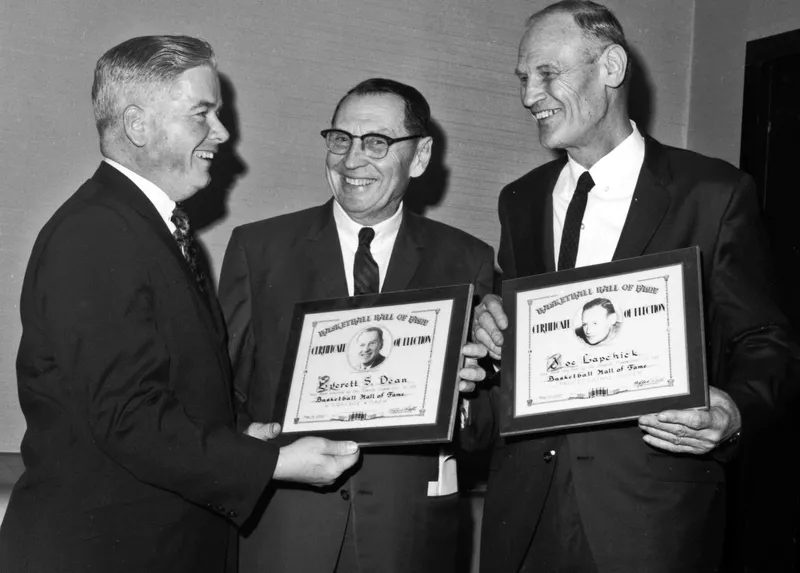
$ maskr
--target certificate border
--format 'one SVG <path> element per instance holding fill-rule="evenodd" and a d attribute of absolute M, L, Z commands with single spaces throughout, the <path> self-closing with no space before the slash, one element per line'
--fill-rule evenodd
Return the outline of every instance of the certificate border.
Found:
<path fill-rule="evenodd" d="M 391 307 L 404 304 L 448 300 L 452 301 L 452 313 L 448 327 L 440 391 L 436 403 L 437 411 L 435 424 L 406 425 L 393 427 L 359 428 L 301 431 L 281 435 L 273 441 L 282 446 L 305 436 L 318 436 L 334 440 L 348 440 L 357 442 L 361 446 L 383 446 L 428 443 L 443 443 L 452 441 L 459 395 L 458 388 L 458 373 L 464 361 L 460 351 L 466 341 L 473 294 L 473 284 L 450 286 L 300 302 L 295 304 L 281 376 L 276 398 L 276 421 L 283 423 L 286 418 L 288 402 L 305 316 L 332 311 L 370 308 L 376 311 L 392 312 Z"/>
<path fill-rule="evenodd" d="M 704 320 L 701 280 L 700 250 L 697 246 L 649 255 L 602 264 L 504 281 L 503 286 L 503 300 L 507 315 L 512 323 L 504 333 L 503 356 L 500 392 L 501 401 L 500 434 L 504 436 L 559 430 L 592 425 L 606 424 L 635 419 L 643 415 L 670 409 L 707 409 L 709 402 L 705 355 Z M 599 279 L 677 264 L 682 265 L 685 331 L 687 350 L 688 394 L 673 396 L 544 413 L 516 415 L 516 329 L 513 324 L 517 316 L 517 294 L 559 285 Z"/>

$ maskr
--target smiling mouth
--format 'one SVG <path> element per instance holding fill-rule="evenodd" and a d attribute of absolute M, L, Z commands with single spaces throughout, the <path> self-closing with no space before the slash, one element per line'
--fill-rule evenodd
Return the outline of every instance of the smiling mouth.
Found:
<path fill-rule="evenodd" d="M 199 159 L 211 161 L 215 157 L 215 152 L 208 151 L 202 150 L 197 150 L 192 154 Z"/>
<path fill-rule="evenodd" d="M 550 110 L 545 110 L 537 112 L 532 112 L 533 117 L 538 121 L 541 121 L 550 117 L 560 112 L 560 109 L 548 109 Z"/>
<path fill-rule="evenodd" d="M 345 182 L 349 185 L 360 187 L 368 186 L 374 183 L 377 179 L 356 178 L 352 178 L 345 176 L 344 177 Z"/>

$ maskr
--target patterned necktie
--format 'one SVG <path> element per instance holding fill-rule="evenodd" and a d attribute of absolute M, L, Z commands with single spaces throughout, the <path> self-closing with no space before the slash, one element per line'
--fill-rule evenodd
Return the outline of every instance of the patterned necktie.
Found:
<path fill-rule="evenodd" d="M 578 251 L 582 221 L 588 198 L 588 194 L 595 185 L 589 172 L 585 171 L 579 178 L 574 194 L 569 204 L 565 218 L 561 241 L 558 262 L 558 270 L 574 269 Z"/>
<path fill-rule="evenodd" d="M 378 266 L 371 254 L 370 245 L 375 235 L 374 229 L 367 227 L 363 227 L 359 232 L 359 244 L 355 255 L 353 272 L 354 284 L 354 295 L 372 294 L 379 292 L 379 271 Z"/>
<path fill-rule="evenodd" d="M 204 281 L 204 273 L 198 264 L 197 253 L 197 247 L 195 239 L 190 227 L 188 214 L 180 207 L 176 205 L 172 215 L 171 220 L 176 227 L 173 235 L 183 256 L 191 270 L 201 291 L 205 292 Z"/>

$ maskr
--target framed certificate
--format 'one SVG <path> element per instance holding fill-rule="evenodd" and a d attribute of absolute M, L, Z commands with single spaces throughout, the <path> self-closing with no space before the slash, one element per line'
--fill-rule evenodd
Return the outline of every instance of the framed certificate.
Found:
<path fill-rule="evenodd" d="M 503 347 L 501 436 L 622 421 L 667 409 L 708 408 L 699 248 L 689 248 L 576 269 L 506 281 L 503 285 L 503 302 L 510 321 Z"/>
<path fill-rule="evenodd" d="M 458 397 L 457 382 L 462 360 L 461 349 L 466 339 L 473 289 L 472 285 L 455 286 L 296 303 L 278 395 L 278 420 L 282 425 L 281 440 L 290 441 L 305 435 L 315 435 L 337 440 L 354 440 L 362 446 L 446 442 L 452 439 Z"/>

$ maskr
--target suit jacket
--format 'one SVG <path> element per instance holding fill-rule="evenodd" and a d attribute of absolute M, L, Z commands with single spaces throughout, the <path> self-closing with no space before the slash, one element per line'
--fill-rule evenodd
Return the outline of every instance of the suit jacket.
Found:
<path fill-rule="evenodd" d="M 323 489 L 282 486 L 275 489 L 261 521 L 241 545 L 240 572 L 320 573 L 333 571 L 346 529 L 348 514 L 352 507 L 358 556 L 362 571 L 399 572 L 449 571 L 454 566 L 457 523 L 457 495 L 427 498 L 427 483 L 438 479 L 438 446 L 364 450 L 359 466 L 332 488 Z M 230 334 L 230 351 L 234 365 L 236 393 L 253 419 L 267 422 L 276 419 L 275 401 L 294 305 L 297 301 L 348 296 L 347 283 L 331 201 L 321 206 L 235 228 L 225 256 L 220 283 L 220 298 Z M 489 246 L 458 229 L 405 212 L 386 273 L 383 292 L 471 283 L 476 283 L 477 293 L 490 292 L 493 278 L 493 251 Z"/>
<path fill-rule="evenodd" d="M 272 475 L 277 458 L 277 447 L 236 433 L 224 321 L 215 298 L 202 294 L 163 221 L 149 200 L 126 176 L 104 162 L 95 173 L 55 214 L 38 235 L 27 270 L 20 303 L 23 331 L 17 362 L 20 403 L 28 425 L 21 451 L 27 469 L 14 488 L 0 535 L 0 570 L 11 572 L 223 572 L 233 524 L 240 524 L 248 517 Z M 214 293 L 209 281 L 205 292 Z"/>
<path fill-rule="evenodd" d="M 571 463 L 575 494 L 585 533 L 599 572 L 714 572 L 719 560 L 724 524 L 724 471 L 717 459 L 725 454 L 724 446 L 712 456 L 676 456 L 647 446 L 635 422 L 585 430 L 497 441 L 492 459 L 483 522 L 481 558 L 483 571 L 494 573 L 518 572 L 549 491 L 562 489 L 551 484 L 555 463 Z M 773 303 L 767 248 L 752 178 L 724 162 L 663 145 L 647 137 L 644 162 L 613 260 L 698 245 L 701 251 L 709 382 L 729 393 L 742 413 L 743 438 L 757 435 L 760 427 L 780 409 L 781 391 L 793 350 L 786 334 L 784 317 Z M 554 271 L 552 192 L 566 159 L 559 159 L 537 168 L 503 189 L 498 203 L 502 228 L 499 262 L 505 279 Z M 480 398 L 474 405 L 476 441 L 497 435 L 489 401 Z M 558 458 L 568 440 L 568 459 Z"/>

